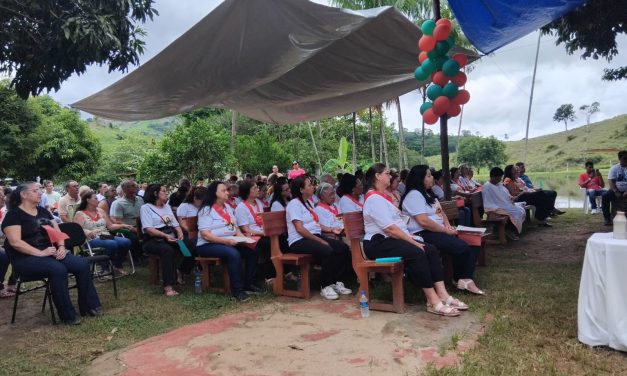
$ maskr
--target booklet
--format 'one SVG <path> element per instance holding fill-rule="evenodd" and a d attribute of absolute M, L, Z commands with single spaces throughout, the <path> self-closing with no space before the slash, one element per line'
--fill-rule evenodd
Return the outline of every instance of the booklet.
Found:
<path fill-rule="evenodd" d="M 457 226 L 457 231 L 459 232 L 474 233 L 479 234 L 483 234 L 485 233 L 487 229 L 485 228 L 468 227 L 464 226 Z"/>
<path fill-rule="evenodd" d="M 258 242 L 256 240 L 251 238 L 238 236 L 226 236 L 225 238 L 229 239 L 233 239 L 237 241 L 239 243 L 250 243 L 250 244 Z"/>

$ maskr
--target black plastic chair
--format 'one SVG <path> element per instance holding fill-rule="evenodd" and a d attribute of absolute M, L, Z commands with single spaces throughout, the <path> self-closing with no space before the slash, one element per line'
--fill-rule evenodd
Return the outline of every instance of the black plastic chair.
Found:
<path fill-rule="evenodd" d="M 117 286 L 116 282 L 115 269 L 111 260 L 108 255 L 101 254 L 97 255 L 93 252 L 88 242 L 83 229 L 79 224 L 72 222 L 59 224 L 59 229 L 70 237 L 65 240 L 66 249 L 73 250 L 75 246 L 81 249 L 79 255 L 85 259 L 90 264 L 91 270 L 92 278 L 96 277 L 99 278 L 111 275 L 111 279 L 115 298 L 117 299 Z M 109 264 L 109 272 L 106 272 L 96 275 L 95 271 L 97 263 L 102 263 L 104 262 Z M 69 287 L 74 289 L 76 285 Z"/>
<path fill-rule="evenodd" d="M 34 279 L 30 280 L 26 279 L 22 279 L 21 276 L 17 275 L 16 280 L 16 292 L 14 300 L 13 310 L 12 315 L 11 324 L 15 323 L 17 309 L 19 297 L 24 294 L 30 292 L 36 291 L 41 289 L 45 289 L 44 299 L 42 305 L 42 314 L 45 310 L 46 302 L 47 300 L 49 303 L 50 311 L 53 324 L 56 324 L 56 320 L 54 312 L 54 306 L 52 301 L 49 283 L 46 278 Z M 33 282 L 35 281 L 41 281 L 43 284 L 23 290 L 22 289 L 22 283 L 29 282 Z"/>

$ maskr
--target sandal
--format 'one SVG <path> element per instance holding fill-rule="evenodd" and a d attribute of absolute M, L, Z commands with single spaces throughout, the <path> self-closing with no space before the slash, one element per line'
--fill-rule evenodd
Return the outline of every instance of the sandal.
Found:
<path fill-rule="evenodd" d="M 460 315 L 460 313 L 456 308 L 446 305 L 441 302 L 438 302 L 435 306 L 431 305 L 432 304 L 427 303 L 427 312 L 437 315 L 449 317 L 456 317 Z"/>
<path fill-rule="evenodd" d="M 173 289 L 171 288 L 167 289 L 164 289 L 165 293 L 165 294 L 167 297 L 171 297 L 179 295 L 179 293 Z"/>
<path fill-rule="evenodd" d="M 507 238 L 513 241 L 515 241 L 519 240 L 519 237 L 515 234 L 513 232 L 507 231 L 506 230 L 505 234 Z"/>
<path fill-rule="evenodd" d="M 457 289 L 460 290 L 464 290 L 477 295 L 486 295 L 484 294 L 486 293 L 477 287 L 472 279 L 465 279 L 467 280 L 460 279 L 457 283 Z"/>
<path fill-rule="evenodd" d="M 179 272 L 177 272 L 177 284 L 181 285 L 185 285 L 185 282 L 183 274 Z"/>
<path fill-rule="evenodd" d="M 451 296 L 450 295 L 447 299 L 442 301 L 445 305 L 451 306 L 459 311 L 465 311 L 469 309 L 469 306 L 463 302 L 458 299 Z"/>
<path fill-rule="evenodd" d="M 0 298 L 7 298 L 12 297 L 16 295 L 16 292 L 11 291 L 7 289 L 2 289 L 4 290 L 0 290 Z"/>

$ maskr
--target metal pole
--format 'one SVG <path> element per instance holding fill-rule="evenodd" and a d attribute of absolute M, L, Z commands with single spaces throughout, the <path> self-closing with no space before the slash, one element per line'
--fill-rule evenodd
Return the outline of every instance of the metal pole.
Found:
<path fill-rule="evenodd" d="M 536 52 L 532 79 L 532 83 L 528 109 L 526 129 L 524 154 L 523 162 L 527 163 L 526 162 L 528 147 L 528 142 L 530 122 L 530 117 L 532 106 L 533 97 L 537 67 L 539 53 L 541 34 L 541 32 L 538 32 L 538 39 Z"/>
<path fill-rule="evenodd" d="M 445 114 L 440 117 L 440 141 L 441 153 L 442 171 L 444 179 L 444 186 L 443 188 L 446 200 L 451 200 L 450 174 L 449 167 L 448 135 L 448 128 L 447 123 L 449 115 Z M 441 18 L 440 0 L 433 0 L 433 8 L 434 18 L 436 21 Z"/>

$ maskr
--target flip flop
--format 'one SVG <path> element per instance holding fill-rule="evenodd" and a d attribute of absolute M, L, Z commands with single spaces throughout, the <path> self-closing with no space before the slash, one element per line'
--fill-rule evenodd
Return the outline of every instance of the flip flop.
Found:
<path fill-rule="evenodd" d="M 437 315 L 449 317 L 456 317 L 460 315 L 460 313 L 456 308 L 446 305 L 441 302 L 438 302 L 435 306 L 431 305 L 432 304 L 427 303 L 427 312 Z"/>
<path fill-rule="evenodd" d="M 464 311 L 469 309 L 469 306 L 463 302 L 458 299 L 451 296 L 441 302 L 456 309 L 459 311 Z"/>
<path fill-rule="evenodd" d="M 457 289 L 460 290 L 464 290 L 477 295 L 485 295 L 485 292 L 477 287 L 472 279 L 462 280 L 461 278 L 457 283 Z M 474 287 L 474 289 L 470 289 Z"/>

